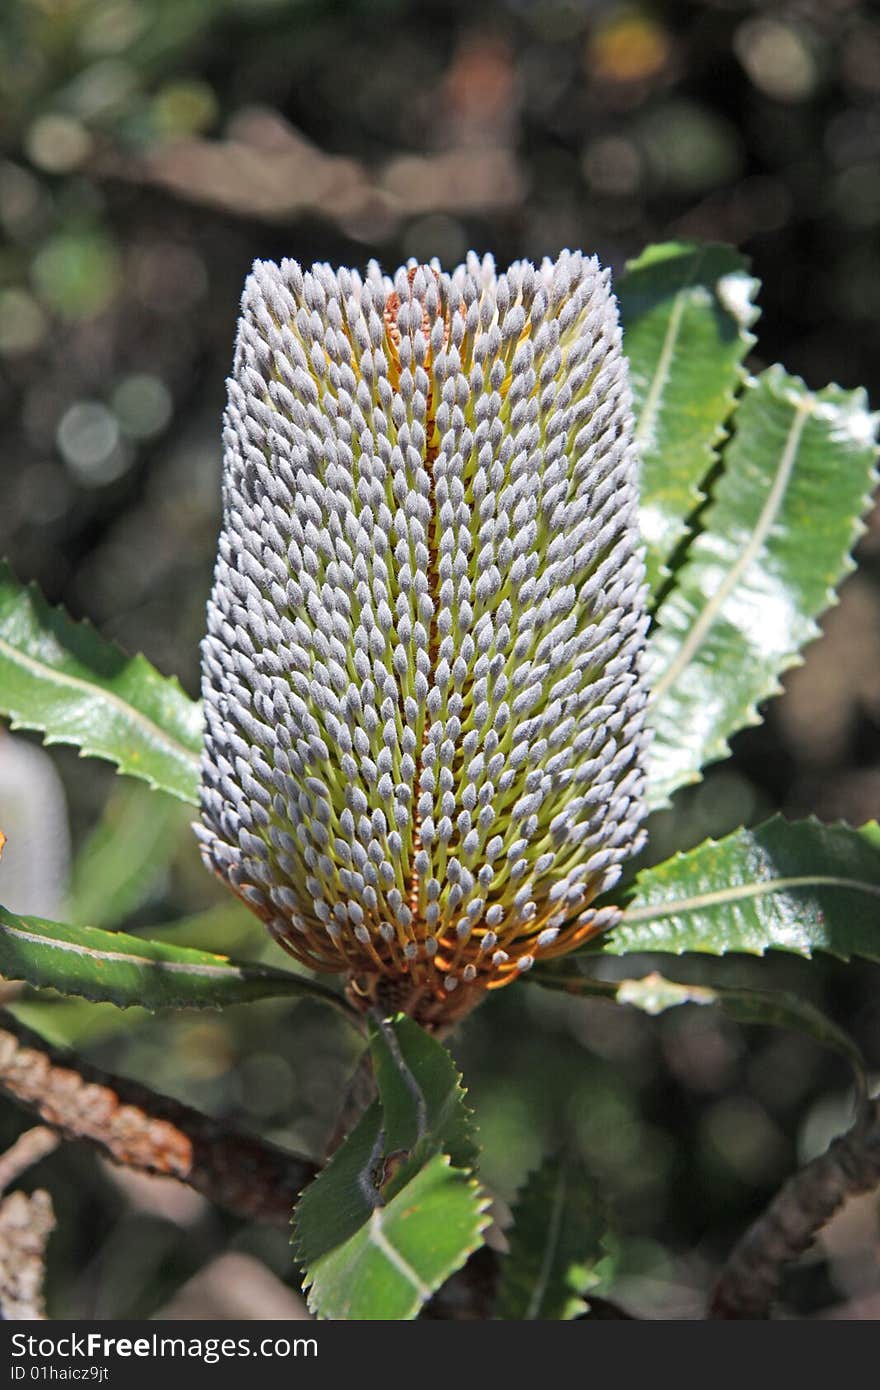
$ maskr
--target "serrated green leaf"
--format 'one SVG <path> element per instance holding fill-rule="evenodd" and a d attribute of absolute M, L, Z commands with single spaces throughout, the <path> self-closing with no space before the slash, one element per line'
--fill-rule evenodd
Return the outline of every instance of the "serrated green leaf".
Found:
<path fill-rule="evenodd" d="M 46 743 L 70 743 L 80 748 L 83 754 L 109 759 L 121 770 L 194 805 L 197 801 L 202 724 L 200 707 L 186 696 L 175 679 L 161 676 L 141 654 L 131 657 L 99 635 L 89 624 L 74 622 L 62 609 L 50 607 L 34 586 L 22 587 L 6 563 L 0 563 L 0 713 L 11 718 L 12 727 L 40 730 Z"/>
<path fill-rule="evenodd" d="M 314 998 L 345 1009 L 344 1001 L 329 989 L 299 976 L 266 966 L 231 961 L 224 956 L 88 927 L 76 927 L 18 915 L 0 907 L 0 973 L 6 980 L 22 980 L 36 987 L 125 1007 L 136 1004 L 148 1009 L 218 1007 L 285 995 Z"/>
<path fill-rule="evenodd" d="M 757 722 L 756 704 L 779 690 L 779 674 L 798 661 L 801 648 L 819 633 L 815 619 L 834 599 L 834 587 L 852 567 L 851 554 L 874 480 L 876 417 L 869 415 L 864 391 L 847 392 L 833 385 L 815 393 L 776 366 L 750 382 L 736 412 L 734 436 L 724 453 L 724 469 L 700 535 L 691 544 L 675 585 L 662 604 L 649 644 L 650 721 L 655 733 L 650 760 L 648 797 L 652 807 L 662 806 L 677 787 L 699 780 L 703 765 L 728 755 L 728 738 L 744 725 Z"/>
<path fill-rule="evenodd" d="M 534 983 L 577 996 L 599 997 L 635 1007 L 653 1016 L 672 1008 L 690 1004 L 701 1006 L 716 1005 L 729 1017 L 738 1023 L 786 1028 L 808 1036 L 817 1043 L 844 1056 L 852 1066 L 860 1096 L 866 1094 L 867 1084 L 864 1059 L 855 1042 L 817 1007 L 789 992 L 681 983 L 670 980 L 656 971 L 641 978 L 618 980 L 600 980 L 580 973 L 573 957 L 570 968 L 534 972 Z"/>
<path fill-rule="evenodd" d="M 447 1155 L 436 1154 L 386 1205 L 375 1206 L 353 1236 L 313 1264 L 309 1304 L 321 1317 L 337 1320 L 406 1320 L 414 1318 L 424 1303 L 481 1243 L 484 1225 L 483 1204 L 476 1182 L 461 1170 L 451 1167 Z"/>
<path fill-rule="evenodd" d="M 759 313 L 752 301 L 759 283 L 748 274 L 748 260 L 728 246 L 668 243 L 650 247 L 629 265 L 617 288 L 624 334 L 624 350 L 629 361 L 641 465 L 641 520 L 650 588 L 656 594 L 669 572 L 668 562 L 685 533 L 689 516 L 702 499 L 701 485 L 713 464 L 743 376 L 742 362 L 754 339 L 748 329 Z"/>
<path fill-rule="evenodd" d="M 826 826 L 812 820 L 791 823 L 776 817 L 753 829 L 740 829 L 718 841 L 710 841 L 639 873 L 622 922 L 605 937 L 604 952 L 620 955 L 635 952 L 700 952 L 719 955 L 732 951 L 759 955 L 772 948 L 808 957 L 818 950 L 848 960 L 854 956 L 880 961 L 880 854 L 873 825 L 857 830 L 844 825 Z"/>
<path fill-rule="evenodd" d="M 309 1306 L 322 1317 L 333 1319 L 411 1319 L 436 1288 L 480 1245 L 487 1203 L 469 1169 L 477 1153 L 459 1075 L 446 1049 L 406 1017 L 373 1023 L 370 1042 L 379 1096 L 301 1198 L 293 1216 L 293 1242 L 305 1273 L 304 1287 L 309 1289 Z"/>
<path fill-rule="evenodd" d="M 582 1164 L 565 1155 L 548 1158 L 526 1181 L 514 1207 L 512 1228 L 508 1232 L 509 1252 L 503 1260 L 495 1316 L 507 1320 L 566 1320 L 576 1318 L 588 1309 L 584 1296 L 603 1281 L 602 1265 L 609 1259 L 604 1242 L 607 1232 L 607 1217 L 592 1180 Z"/>
<path fill-rule="evenodd" d="M 138 782 L 119 780 L 110 794 L 102 816 L 83 846 L 74 863 L 64 916 L 75 926 L 88 925 L 107 929 L 119 924 L 138 907 L 168 868 L 169 861 L 184 834 L 191 841 L 188 825 L 191 815 L 178 799 L 155 794 Z"/>

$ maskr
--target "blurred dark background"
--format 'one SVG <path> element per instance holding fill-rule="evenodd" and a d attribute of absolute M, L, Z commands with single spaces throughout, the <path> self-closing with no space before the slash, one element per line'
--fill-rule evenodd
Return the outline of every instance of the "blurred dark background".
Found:
<path fill-rule="evenodd" d="M 865 386 L 880 406 L 880 7 L 862 0 L 624 4 L 611 0 L 5 0 L 0 22 L 0 550 L 50 597 L 198 690 L 198 649 L 219 521 L 219 423 L 242 283 L 255 256 L 362 265 L 374 255 L 391 269 L 410 255 L 456 263 L 470 246 L 507 261 L 582 246 L 618 270 L 649 241 L 681 236 L 734 242 L 748 252 L 763 283 L 757 364 L 778 359 L 813 385 Z M 850 1098 L 844 1065 L 791 1035 L 734 1029 L 707 1010 L 678 1009 L 655 1021 L 601 1004 L 563 1002 L 520 987 L 490 1001 L 464 1029 L 458 1046 L 486 1141 L 486 1177 L 504 1201 L 544 1147 L 572 1135 L 613 1198 L 621 1234 L 613 1296 L 647 1316 L 697 1316 L 718 1258 L 795 1163 L 820 1149 L 847 1120 Z M 60 749 L 45 763 L 32 740 L 0 734 L 0 816 L 11 841 L 0 879 L 9 906 L 133 929 L 188 916 L 176 938 L 245 955 L 272 951 L 241 911 L 222 902 L 199 865 L 184 813 Z M 33 1174 L 53 1192 L 60 1223 L 51 1248 L 49 1297 L 54 1316 L 243 1316 L 297 1309 L 286 1237 L 235 1223 L 171 1184 L 140 1183 L 65 1148 Z M 715 835 L 774 810 L 861 822 L 880 809 L 880 538 L 871 524 L 859 546 L 860 569 L 762 727 L 739 736 L 733 756 L 655 825 L 654 845 Z M 335 1100 L 354 1061 L 354 1039 L 317 1010 L 265 1004 L 218 1015 L 161 1019 L 30 997 L 15 1005 L 22 1017 L 100 1061 L 318 1155 L 333 1125 Z M 785 1287 L 789 1312 L 880 1318 L 877 1199 L 850 1205 Z M 878 969 L 779 960 L 722 962 L 712 978 L 784 984 L 825 1005 L 880 1067 Z M 3 1105 L 0 1140 L 19 1132 L 23 1118 Z"/>

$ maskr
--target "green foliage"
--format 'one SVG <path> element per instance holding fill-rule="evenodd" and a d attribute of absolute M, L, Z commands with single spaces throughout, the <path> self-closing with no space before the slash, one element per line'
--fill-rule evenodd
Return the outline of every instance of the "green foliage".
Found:
<path fill-rule="evenodd" d="M 844 825 L 826 826 L 812 820 L 791 823 L 777 816 L 753 829 L 740 829 L 718 841 L 708 841 L 639 874 L 623 922 L 608 934 L 603 949 L 618 956 L 634 952 L 700 952 L 718 955 L 734 951 L 760 955 L 771 948 L 809 957 L 819 950 L 845 960 L 856 956 L 880 961 L 880 854 L 874 825 L 857 830 Z"/>
<path fill-rule="evenodd" d="M 647 800 L 656 809 L 727 752 L 731 735 L 759 718 L 758 708 L 818 631 L 816 621 L 847 571 L 875 475 L 876 425 L 863 393 L 830 386 L 815 392 L 777 366 L 746 378 L 756 285 L 743 258 L 730 248 L 672 243 L 648 248 L 628 269 L 618 288 L 642 460 L 642 524 L 655 617 L 648 660 L 654 734 Z M 296 1206 L 293 1237 L 312 1311 L 326 1319 L 410 1319 L 482 1242 L 488 1202 L 475 1177 L 479 1151 L 459 1074 L 447 1050 L 408 1018 L 369 1020 L 369 1054 L 378 1095 Z M 637 874 L 622 920 L 600 943 L 604 954 L 767 952 L 880 960 L 880 830 L 776 820 L 705 843 Z M 114 798 L 77 862 L 70 897 L 70 926 L 0 910 L 0 971 L 6 978 L 123 1008 L 205 1008 L 271 997 L 314 998 L 351 1013 L 343 997 L 303 976 L 167 942 L 106 931 L 139 905 L 172 855 L 185 816 L 181 806 L 126 785 Z M 176 683 L 50 605 L 0 564 L 0 710 L 17 727 L 41 730 L 47 743 L 71 743 L 182 801 L 197 804 L 202 714 Z M 575 1161 L 550 1158 L 524 1184 L 516 1208 L 495 1311 L 502 1320 L 577 1318 L 607 1268 L 606 1219 L 590 1178 Z M 601 980 L 586 975 L 589 952 L 527 975 L 528 984 L 628 1005 L 653 1015 L 673 1007 L 715 1005 L 737 1022 L 791 1028 L 846 1056 L 865 1095 L 864 1060 L 848 1035 L 807 1000 L 785 992 L 672 981 L 655 971 L 639 979 Z M 227 939 L 222 910 L 212 909 L 188 924 L 197 942 Z M 78 263 L 48 247 L 42 268 L 68 274 Z M 45 996 L 19 1003 L 24 1012 L 50 1008 Z M 76 1016 L 55 1021 L 59 1033 L 83 1028 Z M 55 306 L 76 319 L 82 305 Z"/>
<path fill-rule="evenodd" d="M 629 361 L 641 465 L 641 516 L 650 588 L 655 595 L 669 572 L 670 560 L 685 534 L 688 517 L 703 498 L 701 486 L 712 466 L 743 377 L 742 362 L 754 339 L 748 330 L 759 314 L 752 301 L 758 283 L 747 273 L 747 260 L 727 246 L 668 243 L 649 247 L 628 268 L 617 289 L 624 332 L 624 348 Z"/>
<path fill-rule="evenodd" d="M 34 986 L 124 1007 L 138 1005 L 148 1009 L 221 1007 L 268 997 L 285 996 L 315 998 L 344 1009 L 342 998 L 326 988 L 303 977 L 266 966 L 233 962 L 224 956 L 88 927 L 66 925 L 18 915 L 0 907 L 0 973 L 6 980 L 22 980 Z"/>
<path fill-rule="evenodd" d="M 736 413 L 734 438 L 724 452 L 724 467 L 700 534 L 690 546 L 671 592 L 661 605 L 650 643 L 651 724 L 654 729 L 649 794 L 652 805 L 661 806 L 677 787 L 700 779 L 702 765 L 728 755 L 727 738 L 745 725 L 758 722 L 756 703 L 779 690 L 779 674 L 797 661 L 801 648 L 819 634 L 815 619 L 833 600 L 833 588 L 852 567 L 850 556 L 874 479 L 876 419 L 868 413 L 865 393 L 831 386 L 815 393 L 776 366 L 750 381 Z"/>
<path fill-rule="evenodd" d="M 495 1315 L 506 1320 L 563 1320 L 576 1318 L 587 1310 L 586 1294 L 602 1282 L 603 1268 L 610 1258 L 604 1243 L 607 1232 L 607 1218 L 592 1181 L 582 1164 L 565 1155 L 548 1158 L 538 1171 L 528 1176 L 514 1207 L 512 1229 L 508 1232 L 509 1254 L 504 1258 Z"/>
<path fill-rule="evenodd" d="M 371 1055 L 382 1106 L 385 1140 L 389 1152 L 411 1152 L 413 1162 L 418 1164 L 426 1153 L 441 1151 L 448 1154 L 455 1167 L 467 1169 L 476 1167 L 479 1155 L 473 1127 L 473 1117 L 466 1103 L 460 1076 L 448 1051 L 411 1020 L 401 1014 L 392 1025 L 385 1021 L 371 1023 Z M 394 1183 L 395 1190 L 401 1186 L 402 1175 L 399 1171 Z"/>
<path fill-rule="evenodd" d="M 294 1215 L 293 1240 L 304 1274 L 311 1309 L 324 1319 L 414 1319 L 423 1303 L 481 1242 L 487 1203 L 470 1171 L 477 1151 L 460 1079 L 448 1052 L 411 1021 L 399 1015 L 391 1024 L 384 1021 L 372 1027 L 370 1048 L 379 1096 L 299 1201 Z"/>
<path fill-rule="evenodd" d="M 118 769 L 190 803 L 198 799 L 198 758 L 201 742 L 200 708 L 187 698 L 175 679 L 162 677 L 141 655 L 131 657 L 98 635 L 89 624 L 73 622 L 61 608 L 51 609 L 34 586 L 22 587 L 6 564 L 0 563 L 0 713 L 11 717 L 12 727 L 41 730 L 47 743 L 71 743 L 85 754 L 105 758 L 117 764 Z"/>
<path fill-rule="evenodd" d="M 359 1320 L 406 1320 L 414 1318 L 425 1301 L 481 1242 L 482 1204 L 476 1183 L 460 1170 L 451 1167 L 448 1156 L 436 1153 L 389 1202 L 370 1207 L 368 1214 L 358 1211 L 358 1220 L 350 1236 L 314 1263 L 309 1305 L 324 1318 Z M 341 1211 L 358 1210 L 357 1188 L 366 1177 L 365 1166 L 352 1173 L 339 1171 L 333 1200 L 344 1204 Z M 321 1221 L 327 1220 L 327 1206 L 314 1212 Z"/>

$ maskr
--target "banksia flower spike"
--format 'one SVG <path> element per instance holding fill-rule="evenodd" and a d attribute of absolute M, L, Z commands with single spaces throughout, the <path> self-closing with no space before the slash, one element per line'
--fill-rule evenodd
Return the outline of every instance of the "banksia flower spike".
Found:
<path fill-rule="evenodd" d="M 388 279 L 372 264 L 365 278 L 352 270 L 257 262 L 244 293 L 224 434 L 223 524 L 202 654 L 206 735 L 202 767 L 200 840 L 205 861 L 261 918 L 289 953 L 316 970 L 345 972 L 353 998 L 406 1009 L 425 1024 L 446 1024 L 538 961 L 570 950 L 620 917 L 618 908 L 593 906 L 620 878 L 622 863 L 642 845 L 646 688 L 641 668 L 646 619 L 627 367 L 607 272 L 576 252 L 554 262 L 513 264 L 505 275 L 473 255 L 453 273 L 413 264 Z"/>

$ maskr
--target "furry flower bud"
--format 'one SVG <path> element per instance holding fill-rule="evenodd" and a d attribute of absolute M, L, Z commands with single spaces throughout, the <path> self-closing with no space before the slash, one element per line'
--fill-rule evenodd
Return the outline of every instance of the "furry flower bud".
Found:
<path fill-rule="evenodd" d="M 646 697 L 642 658 L 647 623 L 637 515 L 637 470 L 626 363 L 607 271 L 579 253 L 564 252 L 556 262 L 516 263 L 503 275 L 473 255 L 454 272 L 412 264 L 394 274 L 257 262 L 245 288 L 224 432 L 223 522 L 202 656 L 206 727 L 199 832 L 205 861 L 256 911 L 287 950 L 313 969 L 346 972 L 356 995 L 398 1003 L 427 1022 L 453 1017 L 534 963 L 570 949 L 617 918 L 617 908 L 594 908 L 642 842 Z"/>

